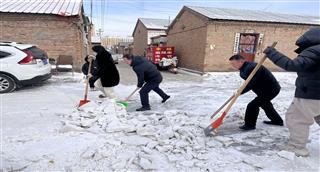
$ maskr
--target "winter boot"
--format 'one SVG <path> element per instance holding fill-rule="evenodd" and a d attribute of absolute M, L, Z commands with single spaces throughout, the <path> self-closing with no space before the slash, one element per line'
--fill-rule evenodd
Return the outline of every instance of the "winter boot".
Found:
<path fill-rule="evenodd" d="M 144 111 L 151 110 L 151 108 L 149 107 L 142 107 L 135 110 L 138 111 Z"/>
<path fill-rule="evenodd" d="M 255 128 L 255 126 L 251 126 L 247 125 L 243 124 L 245 125 L 239 126 L 240 129 L 248 131 L 249 130 L 254 130 Z"/>
<path fill-rule="evenodd" d="M 295 155 L 299 157 L 302 156 L 300 157 L 305 157 L 309 156 L 309 150 L 306 148 L 302 147 L 298 147 L 292 144 L 289 143 L 285 145 L 284 150 L 285 150 L 295 153 Z"/>
<path fill-rule="evenodd" d="M 102 94 L 98 96 L 100 97 L 98 98 L 106 98 L 106 96 Z"/>
<path fill-rule="evenodd" d="M 162 103 L 164 103 L 171 97 L 169 96 L 165 96 L 167 97 L 163 98 Z"/>

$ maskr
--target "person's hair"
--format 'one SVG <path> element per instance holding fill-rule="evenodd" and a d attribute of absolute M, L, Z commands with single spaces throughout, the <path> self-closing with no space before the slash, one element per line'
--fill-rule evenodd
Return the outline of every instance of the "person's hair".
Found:
<path fill-rule="evenodd" d="M 92 50 L 98 54 L 109 54 L 111 57 L 111 55 L 103 46 L 99 45 L 96 45 L 92 47 Z"/>
<path fill-rule="evenodd" d="M 229 61 L 236 60 L 242 60 L 246 59 L 242 56 L 238 54 L 234 55 L 229 58 Z"/>
<path fill-rule="evenodd" d="M 85 62 L 89 63 L 88 59 L 89 55 L 86 55 L 84 59 L 85 61 Z"/>
<path fill-rule="evenodd" d="M 129 60 L 132 60 L 133 55 L 129 54 L 125 54 L 124 56 L 123 54 L 123 58 L 125 58 Z"/>

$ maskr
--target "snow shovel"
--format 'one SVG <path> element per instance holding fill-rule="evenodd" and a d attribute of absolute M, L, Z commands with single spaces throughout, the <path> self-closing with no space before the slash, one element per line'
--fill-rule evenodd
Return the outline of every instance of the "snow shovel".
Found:
<path fill-rule="evenodd" d="M 121 101 L 116 102 L 126 107 L 128 106 L 128 102 L 129 100 L 135 93 L 137 91 L 141 88 L 137 87 L 127 98 Z"/>
<path fill-rule="evenodd" d="M 256 66 L 245 81 L 237 91 L 233 98 L 224 111 L 220 117 L 211 123 L 208 127 L 204 129 L 204 132 L 205 136 L 211 136 L 213 131 L 214 131 L 222 124 L 223 120 L 224 119 L 231 108 L 232 106 L 245 88 L 251 80 L 255 74 L 261 66 L 268 56 L 264 55 Z M 278 42 L 274 42 L 271 46 L 271 47 L 275 47 L 275 46 L 277 43 Z"/>
<path fill-rule="evenodd" d="M 89 79 L 87 75 L 86 80 L 85 91 L 84 95 L 84 99 L 82 100 L 80 100 L 79 107 L 91 101 L 87 99 L 88 93 L 89 81 L 90 77 Z M 88 59 L 89 61 L 88 75 L 91 74 L 91 70 L 92 60 L 94 57 L 93 55 L 89 55 Z"/>
<path fill-rule="evenodd" d="M 211 118 L 211 119 L 221 111 L 224 106 L 225 108 L 226 104 L 228 104 L 232 99 L 233 97 L 234 99 L 235 94 L 233 94 L 220 108 L 212 114 L 210 118 Z"/>

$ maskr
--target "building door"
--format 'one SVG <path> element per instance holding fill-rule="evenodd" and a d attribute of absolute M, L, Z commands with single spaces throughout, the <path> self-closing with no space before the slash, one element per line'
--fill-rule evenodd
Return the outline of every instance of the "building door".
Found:
<path fill-rule="evenodd" d="M 248 61 L 254 61 L 256 51 L 259 35 L 260 34 L 246 33 L 240 33 L 239 44 L 238 48 L 239 46 L 238 52 L 241 56 L 246 57 L 244 58 Z"/>

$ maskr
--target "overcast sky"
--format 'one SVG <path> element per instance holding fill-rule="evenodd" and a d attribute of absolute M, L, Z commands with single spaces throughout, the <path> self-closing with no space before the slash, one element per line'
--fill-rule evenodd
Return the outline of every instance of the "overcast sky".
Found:
<path fill-rule="evenodd" d="M 173 20 L 184 5 L 189 6 L 203 6 L 207 7 L 230 8 L 242 9 L 261 10 L 272 12 L 318 16 L 320 17 L 320 0 L 261 0 L 263 1 L 255 0 L 245 0 L 247 1 L 239 0 L 240 1 L 232 0 L 92 0 L 92 20 L 96 30 L 100 28 L 103 30 L 102 36 L 131 36 L 137 20 L 139 18 L 152 18 L 169 19 Z M 91 0 L 83 0 L 86 15 L 90 17 L 91 15 Z"/>

